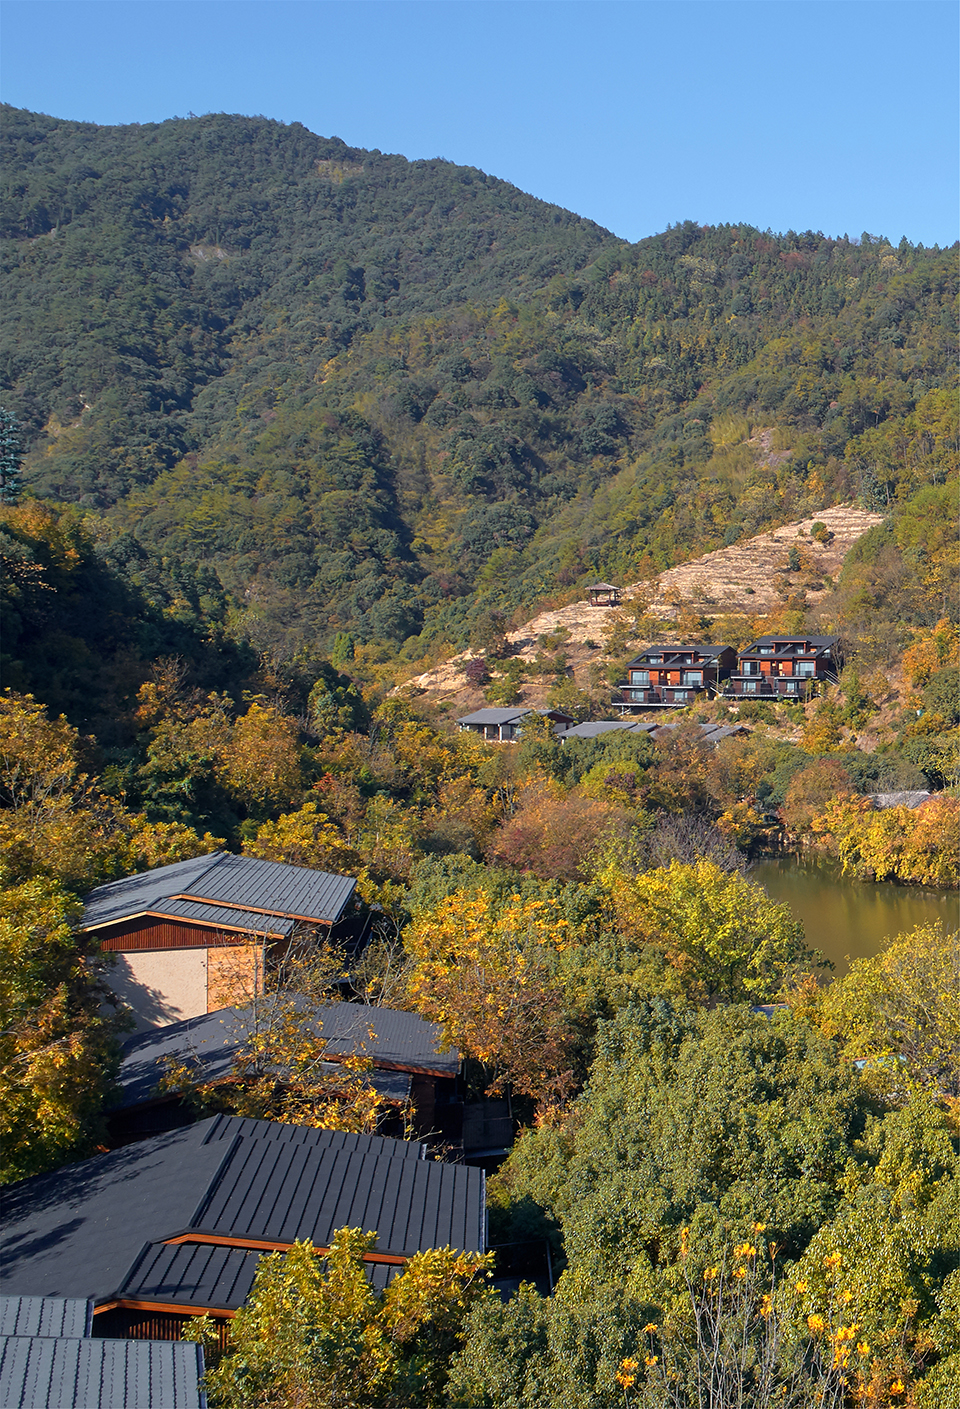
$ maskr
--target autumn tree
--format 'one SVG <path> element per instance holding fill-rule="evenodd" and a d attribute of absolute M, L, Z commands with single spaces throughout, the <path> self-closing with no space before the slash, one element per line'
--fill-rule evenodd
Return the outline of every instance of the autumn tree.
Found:
<path fill-rule="evenodd" d="M 224 1016 L 234 1048 L 229 1075 L 208 1080 L 201 1057 L 191 1052 L 167 1062 L 162 1090 L 179 1095 L 204 1113 L 223 1109 L 239 1115 L 328 1129 L 375 1132 L 384 1116 L 385 1101 L 368 1079 L 372 1064 L 365 1051 L 372 1034 L 358 1007 L 352 1031 L 339 1031 L 336 1058 L 332 1062 L 320 1009 L 340 998 L 337 982 L 343 973 L 343 956 L 306 932 L 273 956 L 260 944 L 224 948 L 213 1002 L 231 1011 Z M 341 1039 L 350 1036 L 352 1050 L 344 1056 Z"/>
<path fill-rule="evenodd" d="M 955 1098 L 960 1097 L 960 932 L 949 932 L 939 921 L 915 928 L 886 941 L 876 956 L 855 960 L 847 973 L 816 994 L 813 1018 L 827 1035 L 841 1040 L 849 1057 L 866 1062 L 879 1088 L 889 1093 L 903 1093 L 911 1084 Z"/>
<path fill-rule="evenodd" d="M 42 874 L 82 890 L 120 870 L 130 820 L 115 801 L 102 795 L 91 776 L 81 769 L 79 734 L 64 718 L 49 720 L 44 706 L 33 698 L 6 691 L 0 699 L 0 851 L 8 880 L 24 880 Z"/>
<path fill-rule="evenodd" d="M 710 859 L 687 864 L 671 861 L 669 866 L 634 875 L 623 854 L 612 851 L 598 871 L 598 882 L 608 893 L 621 932 L 637 946 L 652 943 L 665 946 L 669 962 L 677 970 L 689 994 L 697 998 L 760 1001 L 774 996 L 789 974 L 816 956 L 805 944 L 802 926 L 792 916 L 787 906 L 771 901 L 762 888 L 737 873 L 726 873 Z"/>
<path fill-rule="evenodd" d="M 5 1181 L 24 1177 L 91 1153 L 102 1134 L 100 1116 L 103 1097 L 118 1066 L 117 1034 L 124 1029 L 105 981 L 105 967 L 94 944 L 75 929 L 83 907 L 55 880 L 37 877 L 0 892 L 0 1177 Z"/>
<path fill-rule="evenodd" d="M 831 759 L 822 759 L 811 764 L 794 775 L 786 791 L 783 808 L 783 818 L 792 832 L 803 832 L 808 830 L 814 817 L 820 814 L 828 802 L 839 798 L 851 796 L 854 790 L 848 773 L 839 760 Z"/>
<path fill-rule="evenodd" d="M 627 835 L 630 824 L 629 813 L 602 797 L 589 797 L 577 792 L 566 792 L 558 785 L 547 780 L 527 783 L 521 792 L 519 806 L 513 816 L 504 821 L 490 842 L 491 859 L 544 878 L 584 879 L 591 869 L 593 853 L 604 841 Z"/>
<path fill-rule="evenodd" d="M 407 1403 L 429 1409 L 442 1403 L 450 1355 L 459 1344 L 464 1316 L 484 1293 L 491 1256 L 434 1249 L 413 1255 L 381 1295 L 368 1282 L 364 1257 L 375 1246 L 377 1234 L 346 1228 L 339 1230 L 322 1258 L 310 1242 L 296 1242 L 289 1252 L 270 1254 L 261 1260 L 249 1298 L 231 1322 L 228 1348 L 205 1380 L 213 1409 L 385 1409 Z M 210 1319 L 199 1319 L 187 1331 L 191 1339 L 214 1341 Z"/>
<path fill-rule="evenodd" d="M 871 798 L 839 798 L 827 803 L 822 813 L 811 819 L 810 830 L 835 851 L 845 872 L 881 880 L 890 879 L 917 884 L 956 888 L 960 878 L 960 800 L 949 794 L 930 799 L 915 809 L 902 806 L 878 809 Z"/>
<path fill-rule="evenodd" d="M 405 933 L 405 944 L 413 966 L 408 982 L 409 999 L 425 1017 L 442 1024 L 447 1042 L 484 1064 L 491 1076 L 491 1090 L 499 1090 L 508 1082 L 517 1090 L 543 1102 L 567 1090 L 570 1035 L 566 1021 L 558 959 L 567 946 L 569 923 L 544 901 L 514 898 L 498 908 L 484 891 L 470 895 L 454 893 L 415 921 Z"/>
<path fill-rule="evenodd" d="M 257 815 L 294 803 L 302 789 L 297 723 L 272 706 L 251 703 L 246 713 L 237 719 L 219 751 L 215 771 L 219 782 L 250 814 Z"/>

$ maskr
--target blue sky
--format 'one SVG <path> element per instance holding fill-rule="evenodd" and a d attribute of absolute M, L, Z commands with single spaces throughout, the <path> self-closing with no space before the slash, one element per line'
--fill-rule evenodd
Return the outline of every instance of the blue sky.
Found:
<path fill-rule="evenodd" d="M 2 6 L 2 97 L 9 103 L 61 117 L 113 124 L 216 111 L 259 113 L 361 146 L 473 165 L 597 221 L 623 237 L 635 240 L 680 220 L 748 222 L 763 228 L 877 234 L 944 246 L 958 234 L 958 9 L 952 0 L 803 0 L 671 0 L 667 3 L 554 0 L 461 0 L 319 3 L 314 0 L 7 0 Z"/>

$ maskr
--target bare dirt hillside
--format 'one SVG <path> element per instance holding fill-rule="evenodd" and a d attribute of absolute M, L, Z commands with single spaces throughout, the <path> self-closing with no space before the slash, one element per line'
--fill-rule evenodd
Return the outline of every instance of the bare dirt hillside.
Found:
<path fill-rule="evenodd" d="M 704 617 L 733 613 L 762 614 L 783 606 L 789 595 L 803 593 L 811 604 L 826 594 L 849 548 L 870 528 L 882 521 L 882 516 L 852 507 L 839 506 L 821 511 L 815 518 L 794 522 L 666 571 L 656 581 L 631 584 L 622 590 L 625 603 L 641 597 L 648 601 L 647 614 L 669 621 L 692 606 Z M 604 629 L 617 614 L 617 609 L 594 607 L 582 600 L 542 613 L 508 634 L 516 655 L 532 661 L 540 649 L 537 639 L 563 628 L 569 633 L 562 646 L 578 684 L 584 684 L 590 662 L 601 659 Z M 467 651 L 403 683 L 398 689 L 425 692 L 459 712 L 483 707 L 483 693 L 464 678 L 463 667 L 475 653 Z M 523 704 L 541 704 L 549 688 L 548 682 L 531 681 L 523 689 Z M 825 525 L 817 538 L 811 536 L 814 523 Z M 797 550 L 791 567 L 790 549 Z"/>

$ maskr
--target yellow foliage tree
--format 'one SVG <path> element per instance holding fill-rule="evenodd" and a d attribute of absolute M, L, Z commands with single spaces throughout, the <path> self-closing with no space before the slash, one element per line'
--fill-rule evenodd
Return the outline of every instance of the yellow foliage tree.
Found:
<path fill-rule="evenodd" d="M 841 798 L 828 803 L 823 812 L 811 820 L 810 830 L 834 847 L 845 871 L 878 879 L 954 888 L 960 884 L 960 797 L 944 795 L 931 799 L 915 810 L 902 806 L 877 810 L 870 798 Z"/>
<path fill-rule="evenodd" d="M 217 776 L 226 789 L 253 811 L 292 804 L 302 791 L 302 783 L 296 723 L 272 706 L 263 706 L 253 703 L 245 714 L 237 719 L 219 754 Z"/>
<path fill-rule="evenodd" d="M 118 1061 L 114 1038 L 123 1025 L 110 1007 L 98 952 L 73 929 L 81 913 L 80 903 L 55 881 L 39 877 L 0 892 L 0 1179 L 7 1181 L 30 1175 L 91 1152 L 100 1134 L 99 1116 L 104 1092 Z"/>
<path fill-rule="evenodd" d="M 0 698 L 0 802 L 0 854 L 7 877 L 15 882 L 39 875 L 53 876 L 68 886 L 82 890 L 119 871 L 124 865 L 130 818 L 116 802 L 100 794 L 90 776 L 80 770 L 78 732 L 63 719 L 49 720 L 44 706 L 31 696 L 7 691 Z"/>
<path fill-rule="evenodd" d="M 883 1088 L 897 1091 L 912 1083 L 953 1098 L 960 1098 L 960 932 L 948 932 L 940 921 L 915 928 L 886 941 L 878 956 L 854 961 L 848 973 L 823 989 L 813 1017 L 827 1036 L 841 1039 L 850 1058 L 866 1060 L 878 1074 Z"/>
<path fill-rule="evenodd" d="M 348 843 L 342 832 L 314 802 L 307 802 L 298 811 L 283 814 L 274 822 L 265 822 L 258 829 L 255 838 L 243 844 L 243 854 L 277 862 L 358 876 L 363 869 L 358 854 Z"/>
<path fill-rule="evenodd" d="M 637 945 L 665 945 L 669 963 L 678 971 L 690 996 L 701 1000 L 721 996 L 733 1001 L 772 998 L 795 967 L 816 957 L 806 946 L 801 925 L 792 918 L 788 907 L 771 901 L 762 888 L 736 873 L 728 874 L 708 859 L 685 865 L 673 860 L 668 867 L 634 875 L 615 852 L 599 868 L 598 881 L 609 895 L 620 933 Z"/>
<path fill-rule="evenodd" d="M 558 958 L 566 948 L 568 923 L 543 901 L 522 901 L 518 895 L 499 910 L 486 893 L 451 895 L 406 931 L 405 944 L 413 966 L 408 981 L 409 1000 L 423 1015 L 443 1025 L 447 1041 L 483 1063 L 492 1072 L 491 1090 L 500 1090 L 507 1081 L 526 1094 L 546 1102 L 566 1092 L 569 1033 L 565 1018 Z"/>
<path fill-rule="evenodd" d="M 345 1228 L 338 1231 L 328 1251 L 317 1249 L 308 1241 L 262 1259 L 248 1301 L 231 1322 L 228 1350 L 205 1379 L 213 1409 L 292 1409 L 371 1409 L 375 1406 L 417 1405 L 427 1409 L 440 1403 L 449 1360 L 459 1343 L 462 1323 L 469 1308 L 484 1294 L 492 1256 L 441 1249 L 415 1254 L 380 1296 L 369 1284 L 364 1260 L 376 1244 L 377 1234 Z M 199 1318 L 188 1330 L 189 1339 L 215 1341 L 215 1331 L 208 1318 Z"/>

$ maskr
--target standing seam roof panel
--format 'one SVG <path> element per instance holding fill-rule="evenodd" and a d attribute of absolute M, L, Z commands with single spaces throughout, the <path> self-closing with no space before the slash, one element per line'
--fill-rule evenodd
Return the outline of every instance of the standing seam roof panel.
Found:
<path fill-rule="evenodd" d="M 0 1335 L 11 1336 L 58 1337 L 79 1338 L 88 1335 L 92 1308 L 92 1300 L 84 1298 L 69 1298 L 38 1296 L 0 1296 Z"/>

